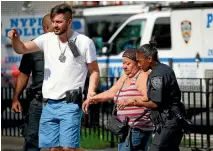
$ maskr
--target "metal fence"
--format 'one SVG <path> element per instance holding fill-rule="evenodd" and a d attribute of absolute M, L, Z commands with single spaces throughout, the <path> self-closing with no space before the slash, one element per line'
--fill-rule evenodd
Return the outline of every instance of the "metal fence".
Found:
<path fill-rule="evenodd" d="M 192 148 L 197 150 L 200 149 L 204 149 L 210 151 L 213 147 L 213 79 L 178 79 L 178 83 L 179 83 L 182 94 L 182 101 L 186 106 L 189 118 L 193 121 L 194 125 L 192 126 L 190 134 L 185 134 L 182 141 L 181 146 L 186 147 Z M 96 134 L 101 141 L 105 141 L 110 142 L 112 148 L 117 142 L 117 138 L 104 128 L 104 123 L 111 115 L 113 104 L 111 100 L 111 102 L 101 103 L 91 105 L 89 109 L 90 111 L 88 115 L 83 115 L 82 122 L 81 137 L 87 137 Z M 20 131 L 20 126 L 24 123 L 21 113 L 13 113 L 11 110 L 12 99 L 13 93 L 13 88 L 9 87 L 1 87 L 1 128 L 2 136 L 21 136 Z M 98 90 L 101 92 L 111 87 L 118 78 L 101 78 L 102 87 Z M 25 92 L 19 97 L 22 102 L 27 102 Z M 26 105 L 28 103 L 21 103 Z"/>

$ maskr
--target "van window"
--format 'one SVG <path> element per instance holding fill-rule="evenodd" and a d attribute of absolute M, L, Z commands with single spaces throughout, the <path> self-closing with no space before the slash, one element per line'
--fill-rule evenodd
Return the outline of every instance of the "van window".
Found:
<path fill-rule="evenodd" d="M 107 42 L 109 39 L 114 33 L 117 30 L 121 23 L 123 23 L 127 18 L 131 16 L 131 15 L 126 14 L 124 15 L 103 15 L 97 16 L 99 15 L 93 16 L 85 16 L 86 22 L 88 26 L 88 35 L 90 38 L 97 37 L 102 37 L 104 42 Z"/>
<path fill-rule="evenodd" d="M 102 47 L 103 42 L 107 42 L 109 39 L 115 32 L 124 21 L 129 18 L 132 14 L 123 14 L 121 15 L 103 15 L 85 16 L 86 21 L 87 25 L 88 32 L 87 34 L 94 42 L 98 53 L 100 52 L 103 46 Z"/>
<path fill-rule="evenodd" d="M 118 54 L 120 53 L 124 50 L 130 48 L 138 48 L 140 44 L 141 36 L 142 36 L 145 24 L 145 20 L 139 19 L 138 20 L 134 20 L 130 22 L 124 27 L 113 41 L 112 43 L 112 47 L 111 54 Z"/>
<path fill-rule="evenodd" d="M 170 22 L 170 18 L 168 17 L 162 17 L 164 18 L 160 18 L 156 19 L 154 27 L 152 34 L 152 38 L 154 36 L 157 43 L 157 48 L 160 49 L 170 49 L 171 47 L 171 35 Z"/>

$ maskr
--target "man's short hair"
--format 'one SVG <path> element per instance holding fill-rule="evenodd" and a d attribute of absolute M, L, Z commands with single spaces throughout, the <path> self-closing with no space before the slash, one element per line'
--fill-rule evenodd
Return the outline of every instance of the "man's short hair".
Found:
<path fill-rule="evenodd" d="M 61 14 L 65 14 L 67 20 L 72 19 L 72 16 L 73 12 L 72 14 L 72 9 L 70 5 L 65 3 L 57 5 L 51 9 L 51 13 L 50 14 L 51 19 L 53 19 L 56 15 Z"/>

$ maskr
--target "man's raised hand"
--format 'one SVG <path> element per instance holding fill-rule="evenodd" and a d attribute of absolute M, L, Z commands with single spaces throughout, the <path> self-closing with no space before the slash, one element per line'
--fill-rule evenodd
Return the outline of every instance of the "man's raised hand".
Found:
<path fill-rule="evenodd" d="M 8 37 L 12 40 L 19 38 L 19 34 L 17 29 L 13 29 L 8 32 Z"/>

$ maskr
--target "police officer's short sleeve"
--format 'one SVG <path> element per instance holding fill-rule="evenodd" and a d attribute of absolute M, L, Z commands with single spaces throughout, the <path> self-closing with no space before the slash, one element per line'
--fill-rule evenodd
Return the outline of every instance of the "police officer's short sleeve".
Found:
<path fill-rule="evenodd" d="M 25 74 L 29 74 L 27 75 L 31 74 L 32 68 L 32 63 L 33 63 L 30 57 L 30 54 L 24 54 L 21 60 L 21 62 L 19 68 L 20 72 L 24 73 Z"/>
<path fill-rule="evenodd" d="M 163 99 L 163 90 L 166 85 L 167 85 L 167 81 L 165 77 L 162 75 L 158 75 L 150 77 L 149 84 L 148 96 L 150 100 L 158 104 L 161 103 L 162 103 Z"/>
<path fill-rule="evenodd" d="M 162 102 L 162 93 L 163 81 L 163 77 L 159 76 L 153 76 L 155 77 L 151 77 L 149 85 L 150 85 L 149 88 L 149 99 L 154 102 Z"/>

